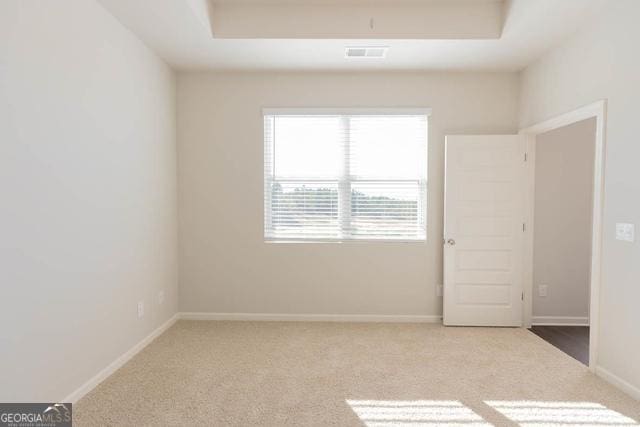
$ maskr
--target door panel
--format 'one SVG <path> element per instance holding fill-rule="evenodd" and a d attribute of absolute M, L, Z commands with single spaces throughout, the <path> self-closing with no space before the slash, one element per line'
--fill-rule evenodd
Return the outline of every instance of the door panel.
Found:
<path fill-rule="evenodd" d="M 444 274 L 444 325 L 490 326 L 522 326 L 522 294 L 523 234 L 525 169 L 524 164 L 525 142 L 523 137 L 514 135 L 491 135 L 487 136 L 447 136 L 446 141 L 445 183 Z"/>

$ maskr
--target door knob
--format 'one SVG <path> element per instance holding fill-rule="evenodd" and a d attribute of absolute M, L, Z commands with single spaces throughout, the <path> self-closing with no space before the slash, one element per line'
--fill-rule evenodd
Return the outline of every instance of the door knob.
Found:
<path fill-rule="evenodd" d="M 447 242 L 448 244 L 453 246 L 454 245 L 456 244 L 455 240 L 450 238 L 450 239 L 447 240 Z"/>

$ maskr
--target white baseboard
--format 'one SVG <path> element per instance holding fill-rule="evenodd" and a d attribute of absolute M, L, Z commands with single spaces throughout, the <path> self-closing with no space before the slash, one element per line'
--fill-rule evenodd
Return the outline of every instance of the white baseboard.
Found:
<path fill-rule="evenodd" d="M 66 402 L 75 403 L 94 388 L 126 363 L 156 338 L 172 326 L 179 318 L 179 314 L 176 314 L 123 354 L 76 390 L 60 402 Z"/>
<path fill-rule="evenodd" d="M 600 366 L 596 366 L 595 370 L 596 374 L 611 384 L 625 392 L 635 399 L 640 401 L 640 388 L 635 386 L 631 384 L 614 374 L 604 368 Z"/>
<path fill-rule="evenodd" d="M 534 316 L 532 319 L 532 325 L 565 326 L 589 326 L 589 318 L 587 317 L 550 316 Z"/>
<path fill-rule="evenodd" d="M 294 321 L 317 322 L 375 322 L 398 323 L 440 323 L 443 316 L 435 315 L 354 315 L 332 314 L 289 314 L 267 313 L 221 313 L 199 312 L 181 312 L 179 318 L 187 320 L 222 320 L 245 321 Z"/>

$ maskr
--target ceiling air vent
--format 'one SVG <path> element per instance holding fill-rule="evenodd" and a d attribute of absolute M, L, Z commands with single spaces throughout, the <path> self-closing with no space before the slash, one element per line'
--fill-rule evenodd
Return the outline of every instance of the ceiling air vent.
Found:
<path fill-rule="evenodd" d="M 345 56 L 347 58 L 385 58 L 387 53 L 388 47 L 346 47 Z"/>

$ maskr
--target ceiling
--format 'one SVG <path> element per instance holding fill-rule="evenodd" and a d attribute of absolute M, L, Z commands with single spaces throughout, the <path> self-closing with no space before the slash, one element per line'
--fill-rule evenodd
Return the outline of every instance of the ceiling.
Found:
<path fill-rule="evenodd" d="M 525 67 L 597 15 L 606 5 L 606 0 L 298 0 L 98 0 L 110 12 L 170 65 L 178 70 L 265 70 L 494 70 L 516 71 Z M 345 59 L 345 46 L 389 46 L 386 59 Z"/>

